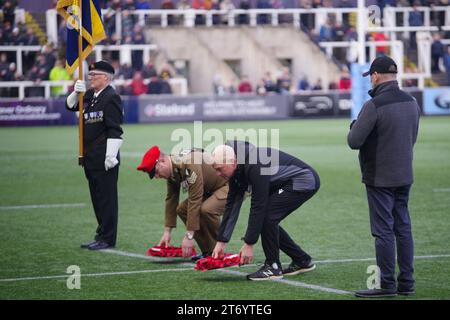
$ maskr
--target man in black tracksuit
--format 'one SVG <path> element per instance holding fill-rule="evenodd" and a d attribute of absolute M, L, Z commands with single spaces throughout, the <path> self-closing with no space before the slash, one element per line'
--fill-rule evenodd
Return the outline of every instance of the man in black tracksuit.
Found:
<path fill-rule="evenodd" d="M 91 199 L 98 224 L 94 241 L 80 246 L 92 250 L 100 250 L 115 246 L 117 237 L 118 207 L 117 186 L 120 160 L 119 149 L 122 144 L 122 137 L 123 109 L 120 97 L 110 85 L 114 71 L 113 67 L 105 61 L 99 61 L 89 66 L 89 80 L 92 88 L 86 91 L 85 82 L 78 80 L 75 84 L 75 91 L 70 94 L 66 101 L 66 106 L 69 111 L 78 111 L 78 94 L 84 91 L 84 109 L 83 144 L 84 148 L 83 165 L 86 177 L 88 181 Z"/>
<path fill-rule="evenodd" d="M 214 167 L 218 174 L 229 181 L 229 191 L 225 211 L 213 255 L 216 259 L 222 257 L 224 253 L 225 245 L 230 239 L 239 215 L 240 209 L 247 190 L 251 190 L 251 206 L 246 234 L 243 239 L 245 243 L 240 251 L 241 264 L 251 263 L 253 256 L 253 246 L 261 235 L 262 245 L 266 259 L 265 264 L 260 270 L 247 276 L 248 280 L 264 280 L 281 278 L 285 275 L 295 275 L 316 269 L 310 256 L 297 245 L 279 224 L 286 217 L 314 195 L 318 191 L 320 184 L 319 178 L 314 169 L 302 161 L 281 151 L 271 148 L 258 148 L 248 142 L 236 141 L 230 141 L 223 145 L 219 146 L 213 151 Z M 280 249 L 293 260 L 287 269 L 281 270 L 281 266 L 279 254 Z"/>
<path fill-rule="evenodd" d="M 372 297 L 395 296 L 397 293 L 407 295 L 414 293 L 413 263 L 414 251 L 410 217 L 408 209 L 408 202 L 410 189 L 413 182 L 413 147 L 416 141 L 418 132 L 420 109 L 414 98 L 400 89 L 396 80 L 397 66 L 393 60 L 385 56 L 375 59 L 365 76 L 370 74 L 373 89 L 369 93 L 372 99 L 365 103 L 356 121 L 352 123 L 348 138 L 348 143 L 351 148 L 360 150 L 359 157 L 362 174 L 362 181 L 366 186 L 370 215 L 371 232 L 375 239 L 375 244 L 377 265 L 380 269 L 380 289 L 361 290 L 356 292 L 357 297 Z M 395 272 L 395 266 L 396 250 L 400 271 L 396 285 Z"/>

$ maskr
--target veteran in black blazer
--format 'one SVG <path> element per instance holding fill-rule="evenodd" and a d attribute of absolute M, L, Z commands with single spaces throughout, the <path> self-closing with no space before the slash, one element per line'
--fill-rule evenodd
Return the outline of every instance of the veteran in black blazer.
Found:
<path fill-rule="evenodd" d="M 107 249 L 116 245 L 118 217 L 118 207 L 117 186 L 120 160 L 119 151 L 123 141 L 121 137 L 123 133 L 121 126 L 123 122 L 123 109 L 121 99 L 110 84 L 113 78 L 114 69 L 107 61 L 100 61 L 90 65 L 88 77 L 91 89 L 87 90 L 85 82 L 78 80 L 75 84 L 74 91 L 67 97 L 66 104 L 67 109 L 74 112 L 78 110 L 78 96 L 81 92 L 85 92 L 83 117 L 84 121 L 83 132 L 83 166 L 89 185 L 91 199 L 98 224 L 93 242 L 81 245 L 81 247 L 93 250 Z"/>

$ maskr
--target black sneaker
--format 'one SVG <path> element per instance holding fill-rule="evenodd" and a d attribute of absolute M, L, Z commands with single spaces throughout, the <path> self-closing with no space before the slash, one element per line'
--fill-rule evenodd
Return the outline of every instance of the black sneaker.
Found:
<path fill-rule="evenodd" d="M 283 274 L 281 268 L 279 267 L 276 269 L 273 267 L 275 265 L 276 266 L 275 262 L 273 266 L 268 265 L 266 264 L 259 269 L 259 270 L 254 273 L 247 275 L 247 279 L 249 280 L 258 281 L 274 279 L 279 279 L 283 278 Z"/>
<path fill-rule="evenodd" d="M 311 260 L 301 265 L 298 265 L 293 262 L 285 269 L 284 268 L 282 272 L 284 276 L 285 275 L 289 276 L 301 274 L 312 271 L 316 268 L 316 266 Z"/>
<path fill-rule="evenodd" d="M 355 292 L 355 296 L 357 297 L 364 298 L 376 298 L 389 297 L 393 297 L 397 296 L 397 290 L 395 289 L 371 289 L 367 290 L 360 290 Z"/>

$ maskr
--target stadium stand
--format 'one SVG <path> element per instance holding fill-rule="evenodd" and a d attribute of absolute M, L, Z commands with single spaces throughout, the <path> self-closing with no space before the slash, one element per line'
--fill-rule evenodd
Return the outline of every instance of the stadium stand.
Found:
<path fill-rule="evenodd" d="M 162 89 L 162 93 L 186 94 L 191 93 L 210 93 L 223 94 L 240 92 L 247 93 L 249 87 L 258 94 L 295 92 L 312 89 L 331 90 L 346 90 L 350 88 L 348 70 L 357 57 L 357 15 L 356 0 L 198 0 L 188 1 L 154 0 L 101 0 L 102 12 L 108 38 L 96 47 L 87 62 L 102 59 L 111 60 L 118 70 L 115 83 L 121 93 L 127 95 L 157 93 L 169 83 L 170 90 Z M 1 5 L 0 50 L 0 91 L 2 97 L 56 96 L 64 94 L 73 81 L 60 69 L 65 53 L 65 23 L 57 14 L 55 8 L 56 0 L 43 0 L 38 8 L 34 2 L 26 1 L 2 0 Z M 450 44 L 450 7 L 447 0 L 423 1 L 367 0 L 366 6 L 376 5 L 381 9 L 379 19 L 374 19 L 367 29 L 366 55 L 370 61 L 380 54 L 389 54 L 403 63 L 399 67 L 403 86 L 415 86 L 419 87 L 448 85 L 450 68 L 448 48 Z M 308 56 L 314 56 L 318 63 L 312 68 L 308 64 Z M 287 44 L 298 57 L 282 52 Z M 163 82 L 150 87 L 142 89 L 153 81 Z M 248 85 L 244 91 L 240 84 L 244 78 Z M 198 61 L 210 67 L 200 69 Z"/>

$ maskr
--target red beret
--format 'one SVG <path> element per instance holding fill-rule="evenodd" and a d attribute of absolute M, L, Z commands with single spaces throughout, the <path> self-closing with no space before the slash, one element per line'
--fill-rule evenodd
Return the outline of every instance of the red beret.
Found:
<path fill-rule="evenodd" d="M 144 171 L 150 174 L 150 177 L 153 178 L 155 174 L 155 168 L 158 158 L 159 160 L 160 155 L 160 151 L 158 147 L 159 146 L 152 146 L 144 155 L 141 163 L 137 168 L 137 170 Z"/>

